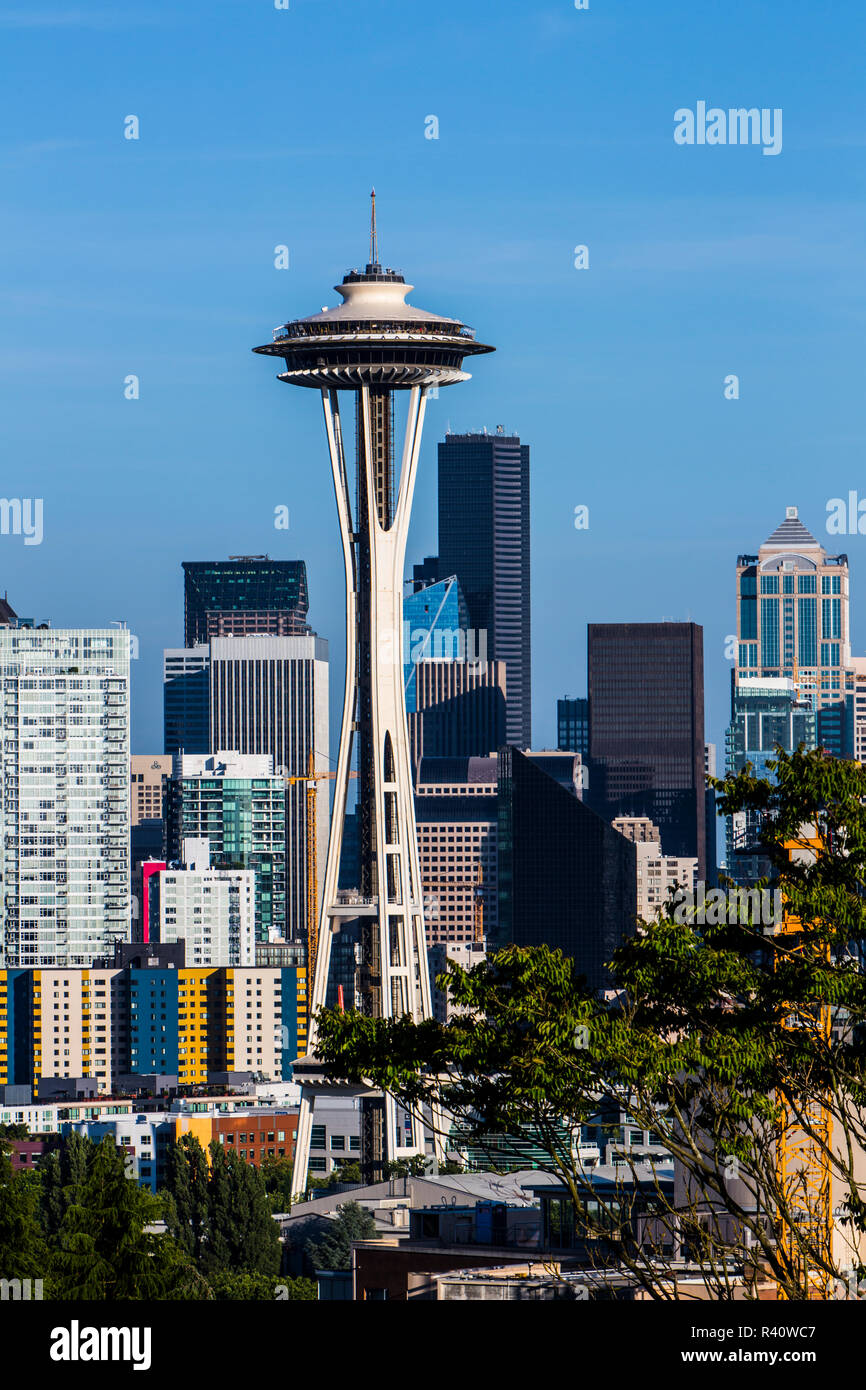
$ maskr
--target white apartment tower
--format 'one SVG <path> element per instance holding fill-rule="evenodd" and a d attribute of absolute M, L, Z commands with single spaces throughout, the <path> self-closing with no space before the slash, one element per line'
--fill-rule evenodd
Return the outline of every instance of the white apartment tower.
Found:
<path fill-rule="evenodd" d="M 8 967 L 88 967 L 96 957 L 112 957 L 115 943 L 130 939 L 130 757 L 129 706 L 130 634 L 124 629 L 68 629 L 1 627 L 0 632 L 0 674 L 3 690 L 0 718 L 2 797 L 0 804 L 0 851 L 2 855 L 2 906 L 0 910 L 0 963 Z"/>

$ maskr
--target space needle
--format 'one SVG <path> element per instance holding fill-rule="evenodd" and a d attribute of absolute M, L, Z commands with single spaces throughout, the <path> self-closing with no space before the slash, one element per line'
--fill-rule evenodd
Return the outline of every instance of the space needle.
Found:
<path fill-rule="evenodd" d="M 361 1096 L 361 1166 L 366 1182 L 384 1179 L 387 1162 L 425 1153 L 423 1117 L 399 1114 L 394 1098 L 372 1088 L 331 1081 L 315 1057 L 317 1009 L 325 1006 L 333 929 L 340 920 L 360 919 L 361 958 L 357 982 L 362 1012 L 371 1017 L 410 1016 L 417 1021 L 432 1016 L 404 691 L 402 604 L 405 553 L 428 390 L 470 379 L 462 369 L 464 358 L 495 350 L 476 341 L 472 330 L 459 321 L 405 303 L 414 286 L 379 260 L 374 189 L 371 198 L 370 252 L 365 270 L 351 269 L 335 289 L 344 302 L 275 329 L 273 341 L 253 351 L 284 360 L 280 381 L 321 391 L 344 561 L 346 600 L 346 673 L 335 794 L 320 915 L 307 1056 L 294 1066 L 302 1092 L 294 1166 L 297 1192 L 305 1192 L 316 1097 L 327 1094 Z M 353 750 L 357 752 L 357 804 L 360 827 L 360 902 L 339 902 L 338 885 Z M 350 478 L 340 407 L 340 391 L 354 395 L 355 467 Z M 409 394 L 398 471 L 395 475 L 395 393 Z"/>

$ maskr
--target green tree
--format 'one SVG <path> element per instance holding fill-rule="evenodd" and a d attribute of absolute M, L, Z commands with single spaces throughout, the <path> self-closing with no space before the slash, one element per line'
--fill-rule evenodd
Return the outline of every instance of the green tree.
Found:
<path fill-rule="evenodd" d="M 147 1228 L 160 1217 L 160 1202 L 126 1176 L 124 1152 L 107 1136 L 97 1147 L 84 1180 L 64 1215 L 52 1264 L 52 1288 L 57 1298 L 77 1300 L 161 1300 L 178 1296 L 179 1286 L 184 1286 L 186 1269 L 170 1237 L 156 1235 Z"/>
<path fill-rule="evenodd" d="M 95 1150 L 93 1141 L 74 1130 L 61 1139 L 59 1145 L 44 1155 L 39 1165 L 41 1184 L 40 1204 L 42 1221 L 47 1235 L 52 1238 L 57 1235 L 68 1207 L 76 1202 Z"/>
<path fill-rule="evenodd" d="M 208 1237 L 208 1197 L 209 1169 L 207 1156 L 195 1135 L 185 1134 L 167 1149 L 165 1170 L 164 1215 L 167 1229 L 181 1250 L 191 1257 L 196 1265 L 200 1265 Z"/>
<path fill-rule="evenodd" d="M 177 1240 L 180 1247 L 206 1275 L 216 1270 L 274 1275 L 279 1269 L 281 1252 L 278 1232 L 262 1173 L 214 1140 L 209 1146 L 210 1162 L 196 1139 L 184 1135 L 184 1141 L 173 1146 L 167 1166 L 166 1181 L 162 1194 L 167 1229 Z"/>
<path fill-rule="evenodd" d="M 287 1277 L 245 1272 L 240 1273 L 222 1270 L 212 1272 L 208 1277 L 208 1282 L 217 1301 L 292 1301 L 296 1300 L 315 1301 L 318 1296 L 317 1286 L 314 1280 L 300 1278 L 292 1279 Z"/>
<path fill-rule="evenodd" d="M 351 1241 L 375 1239 L 378 1234 L 374 1218 L 369 1211 L 356 1202 L 347 1202 L 340 1207 L 338 1213 L 320 1240 L 308 1239 L 305 1245 L 305 1250 L 315 1269 L 328 1270 L 347 1270 L 351 1268 Z"/>
<path fill-rule="evenodd" d="M 359 1163 L 355 1160 L 344 1160 L 340 1164 L 334 1175 L 333 1181 L 343 1184 L 357 1184 L 359 1185 L 363 1183 L 363 1177 Z"/>
<path fill-rule="evenodd" d="M 609 963 L 616 989 L 612 997 L 596 997 L 558 951 L 509 947 L 465 972 L 452 962 L 439 983 L 459 1006 L 449 1022 L 367 1018 L 352 1012 L 320 1012 L 318 1049 L 332 1074 L 356 1080 L 366 1076 L 412 1107 L 436 1103 L 475 1141 L 532 1131 L 572 1198 L 577 1229 L 593 1259 L 623 1261 L 655 1299 L 679 1297 L 668 1254 L 679 1250 L 699 1262 L 715 1296 L 756 1295 L 758 1281 L 769 1279 L 788 1300 L 828 1295 L 852 1264 L 861 1269 L 856 1247 L 866 1227 L 866 1190 L 859 1169 L 866 1146 L 866 985 L 862 963 L 866 941 L 866 768 L 815 752 L 779 752 L 762 780 L 750 770 L 714 782 L 722 814 L 748 813 L 772 870 L 767 889 L 779 888 L 795 928 L 781 932 L 762 919 L 760 894 L 740 904 L 740 920 L 699 923 L 671 907 L 659 921 L 643 923 Z M 598 1116 L 600 1097 L 643 1129 L 655 1130 L 683 1179 L 674 1196 L 658 1178 L 639 1197 L 624 1183 L 605 1205 L 582 1166 L 574 1138 Z M 779 1152 L 806 1139 L 833 1180 L 837 1243 L 831 1249 L 825 1224 L 802 1221 L 808 1188 L 803 1166 L 786 1172 Z"/>
<path fill-rule="evenodd" d="M 38 1190 L 27 1179 L 30 1175 L 16 1174 L 4 1146 L 0 1143 L 0 1278 L 45 1278 L 47 1271 L 47 1250 L 38 1210 Z"/>
<path fill-rule="evenodd" d="M 268 1156 L 262 1162 L 259 1169 L 268 1195 L 273 1213 L 286 1212 L 290 1211 L 292 1202 L 293 1163 L 288 1157 Z"/>

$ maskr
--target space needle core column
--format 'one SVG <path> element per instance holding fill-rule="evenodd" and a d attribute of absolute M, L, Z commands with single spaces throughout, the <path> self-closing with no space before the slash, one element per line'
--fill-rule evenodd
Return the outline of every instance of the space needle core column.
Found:
<path fill-rule="evenodd" d="M 421 1116 L 410 1116 L 407 1138 L 392 1098 L 368 1087 L 352 1087 L 329 1079 L 315 1057 L 315 1013 L 326 1001 L 333 925 L 337 919 L 361 919 L 361 958 L 358 987 L 363 1012 L 373 1017 L 432 1016 L 404 693 L 402 599 L 405 553 L 428 388 L 468 380 L 461 363 L 467 355 L 490 352 L 463 323 L 405 304 L 411 289 L 400 273 L 379 264 L 374 192 L 372 196 L 370 259 L 364 271 L 351 270 L 336 288 L 344 303 L 276 329 L 273 342 L 253 351 L 283 358 L 282 382 L 321 390 L 341 536 L 346 582 L 346 674 L 341 734 L 311 1002 L 308 1053 L 293 1069 L 302 1089 L 294 1168 L 298 1193 L 305 1191 L 313 1114 L 317 1094 L 361 1094 L 361 1165 L 367 1182 L 385 1177 L 387 1161 L 425 1152 Z M 352 753 L 356 734 L 362 903 L 339 903 L 338 884 Z M 339 402 L 340 391 L 351 391 L 355 398 L 355 476 L 350 483 Z M 395 478 L 395 392 L 409 392 L 399 471 Z"/>

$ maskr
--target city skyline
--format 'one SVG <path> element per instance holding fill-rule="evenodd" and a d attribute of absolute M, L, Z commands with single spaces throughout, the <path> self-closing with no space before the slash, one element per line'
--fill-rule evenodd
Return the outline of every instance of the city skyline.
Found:
<path fill-rule="evenodd" d="M 331 510 L 317 425 L 294 405 L 292 457 L 285 457 L 286 408 L 246 355 L 259 326 L 319 304 L 322 284 L 364 256 L 366 192 L 378 187 L 383 255 L 409 267 L 433 302 L 459 305 L 500 347 L 460 402 L 431 401 L 409 555 L 418 560 L 435 550 L 435 448 L 447 429 L 512 429 L 533 446 L 533 742 L 555 745 L 555 698 L 585 690 L 583 628 L 588 621 L 696 620 L 706 629 L 707 736 L 720 746 L 729 711 L 725 639 L 733 630 L 729 558 L 744 548 L 743 501 L 756 546 L 793 503 L 817 539 L 850 552 L 854 654 L 866 638 L 858 612 L 862 536 L 826 537 L 827 502 L 856 488 L 863 431 L 858 412 L 862 218 L 845 174 L 861 126 L 849 99 L 864 17 L 847 3 L 817 33 L 808 12 L 786 15 L 785 27 L 741 4 L 726 8 L 724 24 L 680 2 L 656 11 L 482 2 L 471 12 L 447 0 L 426 32 L 420 89 L 391 81 L 417 43 L 414 19 L 386 0 L 372 25 L 350 0 L 247 13 L 216 0 L 208 24 L 146 4 L 108 22 L 74 12 L 31 29 L 4 18 L 4 43 L 22 78 L 20 95 L 0 94 L 5 131 L 4 353 L 9 494 L 44 499 L 43 543 L 2 535 L 3 585 L 18 608 L 66 627 L 102 627 L 123 616 L 140 641 L 133 672 L 133 750 L 159 750 L 161 649 L 182 645 L 182 561 L 244 552 L 307 560 L 313 628 L 332 642 L 335 681 L 340 682 L 341 580 L 331 565 Z M 674 110 L 703 100 L 785 109 L 784 149 L 773 159 L 751 149 L 679 147 L 674 140 Z M 260 114 L 261 91 L 281 83 L 288 60 L 301 114 L 290 141 Z M 42 373 L 46 320 L 61 317 L 75 342 L 48 386 Z M 382 78 L 359 99 L 351 72 L 371 53 Z M 613 549 L 630 558 L 600 593 L 593 580 Z M 327 179 L 329 163 L 351 130 L 346 178 Z M 334 91 L 327 105 L 318 101 L 321 53 L 328 52 Z M 234 76 L 217 109 L 210 98 L 223 63 Z M 564 406 L 552 410 L 551 359 L 557 358 Z M 81 536 L 99 544 L 100 565 L 82 555 Z M 739 375 L 740 399 L 724 399 L 724 378 Z M 128 113 L 140 118 L 139 141 L 123 138 Z M 574 530 L 575 506 L 589 506 L 589 530 Z M 575 269 L 575 246 L 589 247 L 589 269 Z M 127 376 L 139 377 L 140 399 L 124 398 Z M 289 530 L 274 529 L 276 507 L 288 508 Z M 276 246 L 288 247 L 288 270 L 274 268 Z M 520 55 L 522 81 L 500 83 Z M 438 139 L 425 138 L 427 115 L 439 117 Z M 345 41 L 331 52 L 335 25 Z"/>

